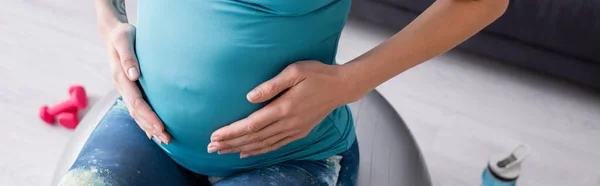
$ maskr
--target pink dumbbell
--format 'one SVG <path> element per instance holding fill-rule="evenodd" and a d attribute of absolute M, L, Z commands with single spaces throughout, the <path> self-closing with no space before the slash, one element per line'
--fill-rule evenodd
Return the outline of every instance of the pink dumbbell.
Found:
<path fill-rule="evenodd" d="M 82 86 L 76 85 L 69 88 L 70 99 L 69 99 L 51 107 L 44 106 L 40 108 L 39 115 L 42 120 L 49 124 L 53 124 L 57 115 L 64 112 L 75 112 L 79 109 L 82 109 L 86 107 L 88 103 L 86 94 L 85 90 Z"/>
<path fill-rule="evenodd" d="M 57 118 L 59 124 L 64 127 L 68 129 L 73 129 L 77 127 L 79 121 L 77 115 L 77 111 L 68 111 L 66 112 L 65 112 L 58 114 L 56 118 Z"/>

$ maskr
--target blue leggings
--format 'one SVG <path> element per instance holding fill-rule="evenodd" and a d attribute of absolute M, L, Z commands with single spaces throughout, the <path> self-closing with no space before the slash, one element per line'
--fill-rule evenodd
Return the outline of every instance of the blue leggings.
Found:
<path fill-rule="evenodd" d="M 311 161 L 305 160 L 295 160 L 236 174 L 228 177 L 218 178 L 196 174 L 182 167 L 172 160 L 153 141 L 149 140 L 144 133 L 130 116 L 123 102 L 120 98 L 103 118 L 88 139 L 75 162 L 62 180 L 60 185 L 208 185 L 220 186 L 239 185 L 283 185 L 287 186 L 300 185 L 355 185 L 358 171 L 359 155 L 356 141 L 348 151 L 322 160 Z"/>

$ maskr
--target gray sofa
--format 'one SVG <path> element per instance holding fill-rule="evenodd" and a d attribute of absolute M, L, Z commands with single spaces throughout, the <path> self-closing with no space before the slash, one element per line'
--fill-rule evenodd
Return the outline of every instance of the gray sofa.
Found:
<path fill-rule="evenodd" d="M 467 51 L 492 57 L 530 69 L 536 70 L 567 79 L 573 82 L 592 87 L 600 90 L 600 1 L 588 0 L 511 0 L 508 9 L 504 15 L 472 38 L 461 44 L 459 48 Z M 400 30 L 434 2 L 434 0 L 354 0 L 350 16 L 387 27 L 391 29 Z"/>

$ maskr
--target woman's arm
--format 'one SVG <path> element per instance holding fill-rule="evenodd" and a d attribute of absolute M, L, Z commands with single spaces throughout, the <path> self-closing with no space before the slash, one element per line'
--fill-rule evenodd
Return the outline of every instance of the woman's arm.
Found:
<path fill-rule="evenodd" d="M 247 95 L 249 102 L 256 103 L 272 100 L 269 104 L 247 117 L 215 131 L 211 137 L 211 142 L 208 147 L 208 152 L 231 153 L 241 152 L 240 158 L 261 154 L 275 150 L 291 142 L 304 137 L 333 110 L 344 104 L 357 100 L 380 84 L 408 69 L 440 54 L 452 48 L 482 29 L 503 14 L 508 5 L 508 0 L 438 0 L 409 25 L 385 42 L 359 57 L 344 65 L 327 65 L 314 61 L 304 61 L 291 64 L 278 75 L 257 87 Z"/>
<path fill-rule="evenodd" d="M 135 34 L 136 28 L 132 25 L 128 23 L 124 0 L 96 0 L 95 4 L 97 15 L 98 26 L 108 54 L 110 67 L 112 74 L 114 87 L 119 92 L 127 106 L 129 112 L 132 117 L 149 138 L 155 138 L 159 143 L 170 143 L 170 136 L 164 127 L 164 125 L 158 116 L 154 112 L 142 96 L 141 91 L 135 82 L 140 77 L 139 66 L 134 48 Z"/>
<path fill-rule="evenodd" d="M 97 21 L 100 32 L 104 41 L 108 41 L 108 33 L 116 27 L 121 23 L 128 23 L 126 12 L 125 1 L 123 0 L 95 0 L 96 13 L 97 17 Z"/>
<path fill-rule="evenodd" d="M 353 86 L 362 90 L 361 94 L 354 95 L 354 100 L 358 100 L 363 95 L 377 86 L 406 70 L 449 50 L 478 32 L 501 16 L 507 8 L 509 0 L 438 0 L 416 19 L 403 29 L 385 42 L 364 54 L 344 65 L 343 65 L 350 81 L 353 82 Z"/>

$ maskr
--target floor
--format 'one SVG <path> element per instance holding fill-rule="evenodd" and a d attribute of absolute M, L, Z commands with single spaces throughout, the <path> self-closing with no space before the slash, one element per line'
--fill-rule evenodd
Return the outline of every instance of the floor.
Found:
<path fill-rule="evenodd" d="M 559 79 L 514 67 L 498 61 L 457 51 L 451 51 L 412 69 L 381 85 L 378 89 L 392 104 L 408 124 L 423 152 L 435 186 L 479 186 L 481 173 L 489 155 L 508 152 L 516 145 L 522 143 L 528 145 L 533 152 L 524 163 L 519 185 L 526 186 L 585 186 L 600 185 L 600 148 L 597 144 L 600 140 L 600 94 Z M 111 88 L 110 75 L 103 48 L 96 29 L 92 1 L 58 0 L 23 0 L 19 1 L 0 1 L 0 88 L 0 125 L 5 132 L 0 137 L 0 185 L 45 185 L 49 183 L 61 153 L 72 132 L 57 126 L 49 126 L 38 120 L 37 111 L 41 105 L 55 103 L 66 98 L 69 85 L 77 83 L 86 86 L 92 104 Z M 393 33 L 355 20 L 349 22 L 340 42 L 338 61 L 347 61 L 378 44 Z M 133 9 L 135 2 L 129 1 L 129 9 Z"/>

